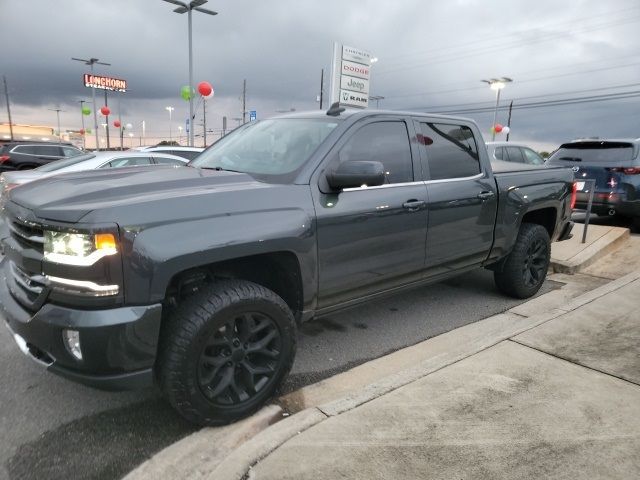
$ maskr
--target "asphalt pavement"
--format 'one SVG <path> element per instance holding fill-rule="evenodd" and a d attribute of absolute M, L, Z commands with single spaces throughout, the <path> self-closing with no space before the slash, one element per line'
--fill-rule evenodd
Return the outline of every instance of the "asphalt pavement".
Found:
<path fill-rule="evenodd" d="M 194 431 L 194 427 L 179 418 L 154 389 L 135 392 L 103 392 L 70 382 L 44 371 L 20 352 L 3 325 L 0 329 L 0 382 L 0 403 L 2 407 L 0 415 L 0 478 L 20 479 L 41 478 L 112 479 L 122 476 L 154 453 Z M 298 355 L 291 374 L 283 388 L 284 393 L 343 371 L 370 360 L 458 327 L 507 310 L 521 302 L 503 296 L 494 289 L 491 272 L 479 270 L 443 283 L 420 288 L 304 324 L 299 333 Z M 561 285 L 548 280 L 541 294 Z"/>

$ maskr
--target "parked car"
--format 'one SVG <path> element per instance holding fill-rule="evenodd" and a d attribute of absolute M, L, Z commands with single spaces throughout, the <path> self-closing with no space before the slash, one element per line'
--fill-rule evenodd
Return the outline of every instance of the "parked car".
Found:
<path fill-rule="evenodd" d="M 160 152 L 164 153 L 183 157 L 189 160 L 192 160 L 198 156 L 204 149 L 199 147 L 166 146 L 147 146 L 145 147 L 135 147 L 131 150 L 134 150 L 144 152 Z"/>
<path fill-rule="evenodd" d="M 533 165 L 544 165 L 545 161 L 537 152 L 525 145 L 520 143 L 499 141 L 500 142 L 486 142 L 486 144 L 490 159 L 501 160 L 511 162 L 528 164 Z"/>
<path fill-rule="evenodd" d="M 220 425 L 256 411 L 274 392 L 294 363 L 297 323 L 406 288 L 440 281 L 476 268 L 492 269 L 498 290 L 518 299 L 533 296 L 545 281 L 552 242 L 570 237 L 573 173 L 567 168 L 537 168 L 497 160 L 492 168 L 479 128 L 471 120 L 417 113 L 369 110 L 344 112 L 335 105 L 328 111 L 295 114 L 249 123 L 216 142 L 186 168 L 130 168 L 126 175 L 110 170 L 59 175 L 9 191 L 3 214 L 12 231 L 1 243 L 6 255 L 0 267 L 6 281 L 0 282 L 0 310 L 21 349 L 58 375 L 101 388 L 133 388 L 158 383 L 166 398 L 185 418 L 197 424 Z"/>
<path fill-rule="evenodd" d="M 8 142 L 0 146 L 0 172 L 16 170 L 20 170 L 33 169 L 59 159 L 78 156 L 85 152 L 70 144 L 59 144 L 40 142 L 27 143 L 23 142 Z"/>
<path fill-rule="evenodd" d="M 576 208 L 583 209 L 588 208 L 589 184 L 584 180 L 591 179 L 595 180 L 591 211 L 599 215 L 617 215 L 632 218 L 635 225 L 640 228 L 640 139 L 586 139 L 564 143 L 548 159 L 548 165 L 568 166 L 573 169 L 578 190 Z"/>

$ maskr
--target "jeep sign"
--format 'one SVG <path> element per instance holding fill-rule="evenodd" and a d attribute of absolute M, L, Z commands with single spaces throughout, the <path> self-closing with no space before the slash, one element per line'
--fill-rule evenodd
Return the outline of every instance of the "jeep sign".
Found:
<path fill-rule="evenodd" d="M 346 90 L 350 90 L 354 92 L 358 92 L 363 94 L 368 95 L 369 91 L 369 80 L 343 75 L 341 77 L 341 88 Z"/>

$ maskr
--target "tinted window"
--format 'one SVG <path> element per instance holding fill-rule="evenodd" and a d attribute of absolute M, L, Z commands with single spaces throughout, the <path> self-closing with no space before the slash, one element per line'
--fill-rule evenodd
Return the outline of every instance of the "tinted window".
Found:
<path fill-rule="evenodd" d="M 82 155 L 77 155 L 72 158 L 67 158 L 59 160 L 54 161 L 42 166 L 37 168 L 36 170 L 46 172 L 53 171 L 73 165 L 96 157 L 92 154 L 84 154 Z"/>
<path fill-rule="evenodd" d="M 32 154 L 32 155 L 36 154 L 35 146 L 29 145 L 20 145 L 15 147 L 12 151 L 16 153 L 25 154 Z"/>
<path fill-rule="evenodd" d="M 425 147 L 429 166 L 430 178 L 434 180 L 452 178 L 470 177 L 480 173 L 480 165 L 477 145 L 471 129 L 465 126 L 448 124 L 422 123 L 422 135 L 417 138 Z"/>
<path fill-rule="evenodd" d="M 38 155 L 45 156 L 60 157 L 61 155 L 59 147 L 51 145 L 40 145 L 35 147 L 35 153 Z"/>
<path fill-rule="evenodd" d="M 76 156 L 82 153 L 81 151 L 75 148 L 71 147 L 61 147 L 63 152 L 64 157 L 71 157 Z"/>
<path fill-rule="evenodd" d="M 509 159 L 509 161 L 514 162 L 521 163 L 525 163 L 525 160 L 522 153 L 520 148 L 518 147 L 505 147 L 505 149 Z"/>
<path fill-rule="evenodd" d="M 185 162 L 175 159 L 165 157 L 155 156 L 154 157 L 155 162 L 159 164 L 178 165 L 185 165 Z"/>
<path fill-rule="evenodd" d="M 495 148 L 494 157 L 497 159 L 502 160 L 506 159 L 504 157 L 504 148 L 502 147 L 497 147 Z"/>
<path fill-rule="evenodd" d="M 201 152 L 191 151 L 167 151 L 166 153 L 182 157 L 189 160 L 192 160 L 197 157 L 200 153 Z"/>
<path fill-rule="evenodd" d="M 106 165 L 100 168 L 115 168 L 133 166 L 145 165 L 149 165 L 152 163 L 150 157 L 124 157 L 113 160 Z"/>
<path fill-rule="evenodd" d="M 633 144 L 625 142 L 607 142 L 600 141 L 596 142 L 586 142 L 563 144 L 557 151 L 553 153 L 549 159 L 549 163 L 554 164 L 561 164 L 564 162 L 578 162 L 598 164 L 599 163 L 609 163 L 630 162 L 634 157 L 634 153 Z"/>
<path fill-rule="evenodd" d="M 379 122 L 365 125 L 355 133 L 339 151 L 339 162 L 350 161 L 377 161 L 383 164 L 386 177 L 385 183 L 399 183 L 413 181 L 413 166 L 407 129 L 403 122 Z"/>
<path fill-rule="evenodd" d="M 543 158 L 535 152 L 532 150 L 528 148 L 522 148 L 522 151 L 524 155 L 526 163 L 536 165 L 541 165 L 545 163 Z"/>

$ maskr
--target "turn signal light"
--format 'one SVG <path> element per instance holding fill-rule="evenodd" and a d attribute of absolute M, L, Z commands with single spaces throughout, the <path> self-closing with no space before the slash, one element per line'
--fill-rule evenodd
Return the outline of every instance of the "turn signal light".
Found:
<path fill-rule="evenodd" d="M 112 249 L 116 249 L 116 243 L 114 235 L 110 233 L 100 233 L 95 235 L 95 241 L 96 249 L 101 250 Z"/>
<path fill-rule="evenodd" d="M 577 182 L 574 182 L 572 186 L 572 190 L 570 200 L 570 208 L 573 210 L 575 206 L 577 198 Z"/>

